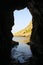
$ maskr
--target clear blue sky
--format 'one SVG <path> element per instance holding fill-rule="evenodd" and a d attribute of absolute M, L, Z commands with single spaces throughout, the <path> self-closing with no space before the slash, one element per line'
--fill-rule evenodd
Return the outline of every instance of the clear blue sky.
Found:
<path fill-rule="evenodd" d="M 26 27 L 32 19 L 32 15 L 31 15 L 29 10 L 26 8 L 25 8 L 21 10 L 15 10 L 14 13 L 14 24 L 15 24 L 12 28 L 12 33 L 16 32 Z"/>

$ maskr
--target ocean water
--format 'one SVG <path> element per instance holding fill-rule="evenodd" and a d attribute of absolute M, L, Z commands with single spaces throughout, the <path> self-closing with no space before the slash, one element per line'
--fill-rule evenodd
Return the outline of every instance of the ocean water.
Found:
<path fill-rule="evenodd" d="M 29 39 L 26 37 L 27 38 L 23 37 L 15 37 L 14 36 L 13 41 L 19 42 L 19 45 L 13 47 L 11 51 L 11 58 L 14 59 L 18 62 L 18 60 L 20 64 L 21 63 L 27 62 L 27 59 L 28 61 L 31 56 L 32 58 L 32 53 L 30 47 L 31 46 L 25 43 L 27 42 L 23 41 L 23 43 L 22 40 L 27 39 L 25 38 Z M 20 40 L 21 40 L 21 41 L 20 41 Z"/>

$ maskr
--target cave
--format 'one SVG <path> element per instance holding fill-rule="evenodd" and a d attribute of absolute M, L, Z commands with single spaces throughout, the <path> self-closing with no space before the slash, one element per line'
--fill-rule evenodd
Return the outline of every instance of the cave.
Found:
<path fill-rule="evenodd" d="M 12 38 L 13 36 L 11 32 L 12 27 L 14 24 L 14 20 L 13 11 L 16 10 L 20 10 L 25 8 L 26 7 L 29 9 L 32 15 L 32 21 L 33 27 L 31 37 L 30 41 L 31 40 L 30 44 L 31 50 L 33 55 L 31 59 L 30 57 L 30 60 L 27 65 L 37 65 L 35 64 L 39 65 L 37 64 L 41 65 L 42 64 L 43 65 L 43 2 L 42 1 L 34 0 L 11 0 L 7 1 L 3 0 L 4 1 L 0 1 L 0 61 L 1 65 L 13 65 L 11 64 L 10 63 L 11 60 L 10 55 L 12 53 L 10 53 L 12 46 Z M 14 41 L 14 43 L 15 43 L 15 42 Z"/>

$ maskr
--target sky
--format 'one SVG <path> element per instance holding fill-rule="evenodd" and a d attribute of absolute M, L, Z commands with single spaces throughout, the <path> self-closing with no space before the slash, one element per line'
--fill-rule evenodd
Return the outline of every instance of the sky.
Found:
<path fill-rule="evenodd" d="M 14 24 L 11 31 L 13 33 L 17 32 L 26 27 L 32 19 L 32 15 L 31 15 L 29 10 L 26 8 L 25 8 L 21 10 L 16 10 L 12 13 L 14 13 Z"/>

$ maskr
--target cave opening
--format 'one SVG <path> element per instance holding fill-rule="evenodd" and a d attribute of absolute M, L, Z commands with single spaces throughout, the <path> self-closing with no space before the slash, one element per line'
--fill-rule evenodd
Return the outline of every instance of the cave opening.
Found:
<path fill-rule="evenodd" d="M 12 27 L 12 31 L 11 31 L 13 34 L 13 38 L 11 39 L 15 42 L 13 47 L 11 51 L 11 58 L 15 61 L 14 62 L 18 63 L 19 60 L 19 63 L 24 63 L 28 61 L 26 60 L 32 56 L 31 48 L 30 50 L 30 45 L 27 44 L 30 42 L 30 38 L 32 29 L 32 16 L 30 12 L 27 8 L 25 8 L 21 10 L 15 10 L 14 13 L 14 26 Z M 15 59 L 16 60 L 14 60 L 14 59 Z"/>
<path fill-rule="evenodd" d="M 12 13 L 14 13 L 14 24 L 12 28 L 12 33 L 18 32 L 19 31 L 26 27 L 32 20 L 32 16 L 29 10 L 28 8 L 27 10 L 27 6 L 26 8 L 20 10 L 16 10 Z"/>
<path fill-rule="evenodd" d="M 12 13 L 14 13 L 14 24 L 11 31 L 14 37 L 15 36 L 18 37 L 16 36 L 20 37 L 18 36 L 23 37 L 27 37 L 25 36 L 30 37 L 31 33 L 32 25 L 32 16 L 28 8 L 27 7 L 25 8 L 20 10 L 16 10 Z M 28 37 L 28 39 L 29 39 L 29 38 Z"/>

